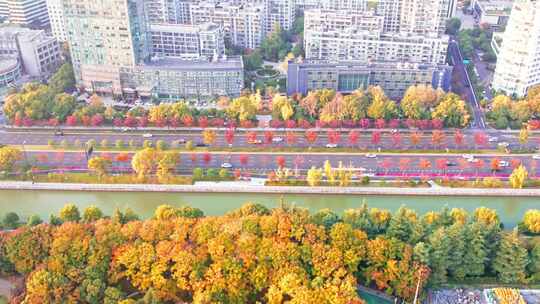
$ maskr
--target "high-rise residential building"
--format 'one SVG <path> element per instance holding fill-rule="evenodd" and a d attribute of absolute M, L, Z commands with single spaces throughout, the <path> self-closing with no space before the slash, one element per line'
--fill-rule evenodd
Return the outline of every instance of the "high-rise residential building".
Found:
<path fill-rule="evenodd" d="M 326 9 L 347 10 L 352 11 L 361 10 L 365 10 L 367 7 L 367 0 L 296 0 L 296 7 L 301 10 L 314 9 Z"/>
<path fill-rule="evenodd" d="M 238 4 L 234 4 L 229 2 L 216 4 L 212 3 L 201 2 L 190 6 L 190 19 L 192 24 L 198 24 L 213 23 L 222 26 L 224 30 L 226 40 L 232 45 L 253 49 L 259 47 L 265 36 L 266 24 L 266 10 L 263 4 L 255 4 L 247 6 Z"/>
<path fill-rule="evenodd" d="M 304 12 L 304 38 L 305 60 L 301 62 L 290 62 L 288 70 L 288 93 L 305 93 L 312 89 L 329 88 L 344 92 L 350 92 L 356 89 L 370 85 L 381 85 L 392 98 L 400 98 L 408 86 L 416 84 L 429 84 L 436 88 L 449 89 L 451 69 L 446 63 L 446 57 L 449 37 L 443 34 L 449 0 L 379 0 L 376 8 L 368 9 L 364 2 L 344 1 L 336 1 L 333 9 L 309 9 Z M 350 6 L 346 9 L 334 9 L 340 6 Z"/>
<path fill-rule="evenodd" d="M 19 24 L 36 28 L 44 28 L 48 27 L 49 23 L 46 0 L 0 0 L 0 17 L 7 18 L 8 23 Z"/>
<path fill-rule="evenodd" d="M 190 3 L 195 2 L 192 0 L 145 0 L 145 10 L 148 23 L 169 23 L 178 24 L 189 23 L 189 7 Z"/>
<path fill-rule="evenodd" d="M 506 30 L 502 36 L 502 45 L 499 52 L 495 71 L 492 86 L 496 90 L 500 90 L 510 94 L 514 94 L 518 96 L 524 96 L 529 88 L 534 85 L 540 84 L 540 1 L 536 0 L 516 0 L 514 4 Z"/>
<path fill-rule="evenodd" d="M 403 32 L 424 34 L 430 32 L 435 32 L 440 34 L 444 34 L 445 28 L 446 20 L 450 18 L 455 14 L 456 6 L 456 0 L 381 0 L 377 2 L 376 11 L 377 15 L 384 16 L 384 32 Z"/>
<path fill-rule="evenodd" d="M 62 62 L 62 58 L 61 49 L 57 40 L 53 37 L 49 36 L 42 30 L 32 30 L 27 28 L 17 27 L 0 27 L 0 56 L 3 57 L 15 58 L 19 61 L 24 74 L 38 78 L 45 79 L 55 72 Z"/>
<path fill-rule="evenodd" d="M 65 22 L 63 4 L 63 0 L 47 0 L 47 7 L 50 23 L 51 31 L 54 37 L 58 40 L 62 42 L 67 41 L 67 37 L 65 29 Z"/>
<path fill-rule="evenodd" d="M 152 56 L 161 58 L 166 57 L 188 59 L 205 59 L 210 60 L 216 56 L 220 57 L 224 55 L 225 51 L 223 30 L 220 25 L 210 24 L 194 25 L 162 24 L 153 24 L 149 26 L 149 31 L 152 49 Z"/>
<path fill-rule="evenodd" d="M 224 94 L 233 96 L 239 95 L 243 87 L 243 64 L 240 57 L 229 58 L 214 56 L 209 60 L 200 55 L 187 61 L 180 55 L 195 51 L 205 56 L 211 51 L 220 52 L 219 38 L 212 39 L 211 35 L 220 35 L 214 28 L 201 29 L 199 33 L 199 50 L 191 49 L 185 44 L 193 42 L 192 37 L 185 40 L 165 38 L 187 29 L 181 29 L 173 24 L 150 25 L 145 21 L 148 16 L 143 0 L 117 0 L 97 1 L 63 0 L 67 34 L 76 78 L 78 86 L 90 92 L 96 92 L 132 98 L 156 98 L 174 100 L 181 98 L 207 99 Z"/>
<path fill-rule="evenodd" d="M 445 64 L 448 42 L 448 36 L 440 36 L 435 33 L 424 35 L 412 33 L 393 33 L 384 31 L 383 18 L 370 11 L 358 12 L 353 12 L 330 10 L 307 10 L 305 14 L 305 40 L 304 44 L 307 60 L 323 60 L 337 62 L 341 61 L 354 60 L 366 63 L 375 62 L 405 62 L 425 64 Z"/>
<path fill-rule="evenodd" d="M 294 0 L 267 0 L 267 9 L 266 34 L 270 33 L 274 29 L 277 24 L 284 30 L 290 30 L 294 23 L 296 15 L 296 6 Z"/>

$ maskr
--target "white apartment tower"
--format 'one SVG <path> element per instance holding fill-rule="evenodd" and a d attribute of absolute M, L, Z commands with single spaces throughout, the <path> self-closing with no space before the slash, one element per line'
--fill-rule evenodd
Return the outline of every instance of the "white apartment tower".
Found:
<path fill-rule="evenodd" d="M 498 58 L 492 85 L 495 90 L 500 90 L 510 94 L 514 94 L 518 96 L 524 96 L 529 88 L 534 85 L 540 84 L 540 1 L 536 0 L 516 0 L 514 4 L 506 30 L 503 36 L 502 46 Z"/>
<path fill-rule="evenodd" d="M 49 18 L 48 16 L 46 0 L 0 0 L 0 17 L 7 18 L 8 22 L 10 23 L 41 28 L 46 28 L 49 24 Z"/>
<path fill-rule="evenodd" d="M 47 0 L 47 7 L 50 23 L 52 33 L 55 38 L 59 41 L 63 42 L 67 41 L 67 38 L 65 28 L 65 22 L 63 4 L 63 0 Z"/>

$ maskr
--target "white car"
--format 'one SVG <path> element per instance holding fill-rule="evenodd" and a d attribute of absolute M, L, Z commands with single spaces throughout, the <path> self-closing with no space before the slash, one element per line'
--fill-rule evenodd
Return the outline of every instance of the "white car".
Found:
<path fill-rule="evenodd" d="M 272 137 L 272 142 L 277 143 L 279 143 L 283 141 L 283 138 L 281 137 L 274 137 L 273 139 Z"/>
<path fill-rule="evenodd" d="M 367 158 L 377 158 L 377 155 L 375 154 L 369 153 L 364 156 Z"/>
<path fill-rule="evenodd" d="M 498 144 L 498 146 L 506 148 L 510 145 L 509 144 L 508 142 L 502 142 Z"/>
<path fill-rule="evenodd" d="M 540 155 L 536 154 L 537 155 L 533 155 L 532 158 L 536 160 L 540 160 Z"/>
<path fill-rule="evenodd" d="M 473 159 L 474 157 L 474 155 L 468 154 L 463 154 L 462 157 L 464 159 L 468 159 L 466 160 L 470 159 Z"/>
<path fill-rule="evenodd" d="M 144 138 L 149 138 L 153 137 L 153 135 L 149 133 L 146 133 L 141 136 Z"/>
<path fill-rule="evenodd" d="M 471 163 L 475 163 L 479 162 L 479 159 L 475 158 L 471 158 L 467 159 L 467 162 Z"/>
<path fill-rule="evenodd" d="M 497 142 L 498 140 L 498 138 L 496 137 L 489 137 L 488 140 L 488 142 Z"/>
<path fill-rule="evenodd" d="M 499 161 L 499 166 L 502 167 L 507 167 L 509 166 L 509 162 L 507 161 Z"/>
<path fill-rule="evenodd" d="M 233 167 L 231 163 L 226 162 L 221 164 L 221 168 L 228 168 L 226 169 L 231 168 Z"/>
<path fill-rule="evenodd" d="M 339 146 L 336 144 L 332 143 L 328 143 L 327 145 L 326 143 L 326 148 L 336 148 Z"/>

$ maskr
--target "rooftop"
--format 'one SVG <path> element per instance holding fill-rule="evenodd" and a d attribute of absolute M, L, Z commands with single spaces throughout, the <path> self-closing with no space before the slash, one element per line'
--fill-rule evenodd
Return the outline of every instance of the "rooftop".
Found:
<path fill-rule="evenodd" d="M 186 60 L 170 58 L 164 58 L 152 61 L 153 62 L 142 65 L 142 67 L 149 69 L 170 70 L 214 70 L 243 69 L 243 62 L 240 56 L 234 57 L 227 57 L 221 58 L 217 61 L 197 60 Z"/>
<path fill-rule="evenodd" d="M 17 67 L 18 64 L 18 60 L 14 58 L 12 58 L 0 57 L 0 74 L 10 72 Z"/>

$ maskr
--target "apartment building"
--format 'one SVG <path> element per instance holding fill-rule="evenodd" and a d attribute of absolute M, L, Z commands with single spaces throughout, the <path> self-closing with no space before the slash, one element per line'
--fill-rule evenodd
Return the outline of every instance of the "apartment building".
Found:
<path fill-rule="evenodd" d="M 0 30 L 0 56 L 17 59 L 21 66 L 23 73 L 30 76 L 38 78 L 45 79 L 52 75 L 62 63 L 62 57 L 60 45 L 54 37 L 49 36 L 42 30 L 32 30 L 27 28 L 15 27 L 2 27 Z"/>
<path fill-rule="evenodd" d="M 161 24 L 153 24 L 149 26 L 149 33 L 151 42 L 152 56 L 161 58 L 166 57 L 185 59 L 205 59 L 209 60 L 216 56 L 221 57 L 225 54 L 224 35 L 222 27 L 214 24 L 208 23 L 209 24 L 195 25 Z"/>
<path fill-rule="evenodd" d="M 384 17 L 376 15 L 370 11 L 348 13 L 347 11 L 323 10 L 311 10 L 305 12 L 305 40 L 304 44 L 307 60 L 323 60 L 337 62 L 347 60 L 356 60 L 362 62 L 381 62 L 390 61 L 409 62 L 427 64 L 445 64 L 448 42 L 448 37 L 444 35 L 439 36 L 436 32 L 423 35 L 412 33 L 401 33 L 385 32 L 384 27 Z"/>
<path fill-rule="evenodd" d="M 504 28 L 507 24 L 512 8 L 514 1 L 512 0 L 474 0 L 471 4 L 473 11 L 473 15 L 477 21 L 478 24 L 489 25 L 492 29 L 497 30 Z"/>
<path fill-rule="evenodd" d="M 296 0 L 296 5 L 297 9 L 301 10 L 318 9 L 331 9 L 338 10 L 361 11 L 367 9 L 367 0 Z"/>
<path fill-rule="evenodd" d="M 540 83 L 540 1 L 534 0 L 516 0 L 514 4 L 506 30 L 502 36 L 501 46 L 499 50 L 497 63 L 492 84 L 493 88 L 504 92 L 508 94 L 514 94 L 518 96 L 524 96 L 529 88 Z"/>
<path fill-rule="evenodd" d="M 198 24 L 213 23 L 219 25 L 223 28 L 225 35 L 225 39 L 232 45 L 253 49 L 259 47 L 265 36 L 265 32 L 267 28 L 266 17 L 266 10 L 264 4 L 255 4 L 248 6 L 228 2 L 215 4 L 213 3 L 200 2 L 200 3 L 190 5 L 190 19 L 192 24 Z"/>
<path fill-rule="evenodd" d="M 65 29 L 66 28 L 64 15 L 63 4 L 63 0 L 46 0 L 47 4 L 47 9 L 49 17 L 50 25 L 52 34 L 58 41 L 63 42 L 67 41 L 67 35 Z"/>
<path fill-rule="evenodd" d="M 49 18 L 48 16 L 46 0 L 0 0 L 0 17 L 6 18 L 9 23 L 22 25 L 41 29 L 49 26 Z"/>
<path fill-rule="evenodd" d="M 222 58 L 214 56 L 208 61 L 203 56 L 223 50 L 218 37 L 221 26 L 192 29 L 197 34 L 180 36 L 189 32 L 189 27 L 162 24 L 148 25 L 146 21 L 146 6 L 143 0 L 111 0 L 95 2 L 82 2 L 78 0 L 64 0 L 65 21 L 75 74 L 78 86 L 86 91 L 132 98 L 158 98 L 169 99 L 180 96 L 184 98 L 212 98 L 225 92 L 233 96 L 239 95 L 243 85 L 243 64 L 241 58 Z M 198 47 L 190 48 L 188 44 L 196 42 L 192 38 L 199 35 Z M 188 56 L 192 53 L 200 56 Z M 184 56 L 192 60 L 185 60 Z"/>

